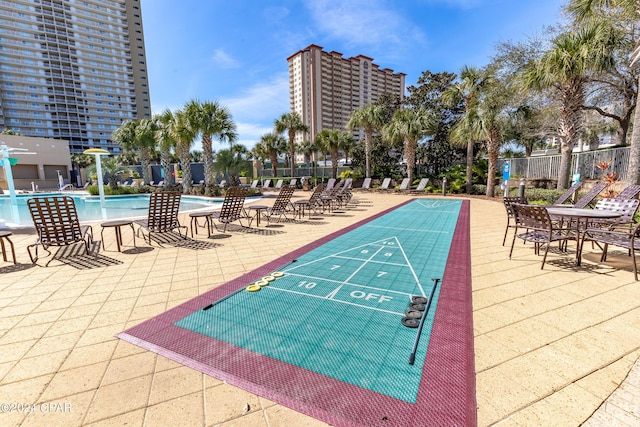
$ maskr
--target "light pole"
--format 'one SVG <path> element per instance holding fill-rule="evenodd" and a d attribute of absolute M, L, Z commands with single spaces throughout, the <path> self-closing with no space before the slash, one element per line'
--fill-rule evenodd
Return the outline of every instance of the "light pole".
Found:
<path fill-rule="evenodd" d="M 98 176 L 98 185 L 100 201 L 100 205 L 104 216 L 105 216 L 105 199 L 104 190 L 103 177 L 101 163 L 101 155 L 110 155 L 110 152 L 106 150 L 97 148 L 84 150 L 83 154 L 90 154 L 95 156 L 96 164 L 96 172 Z"/>

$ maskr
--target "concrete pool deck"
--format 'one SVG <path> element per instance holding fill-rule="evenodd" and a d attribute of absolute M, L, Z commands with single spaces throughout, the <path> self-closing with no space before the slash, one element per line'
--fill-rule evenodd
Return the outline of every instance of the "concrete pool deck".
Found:
<path fill-rule="evenodd" d="M 131 233 L 123 232 L 125 253 L 116 252 L 115 235 L 105 230 L 106 249 L 95 265 L 65 265 L 54 260 L 49 267 L 31 267 L 25 247 L 34 241 L 34 232 L 13 233 L 19 265 L 0 263 L 0 404 L 17 404 L 10 413 L 0 413 L 1 425 L 192 425 L 255 426 L 326 425 L 321 422 L 115 338 L 122 331 L 334 231 L 407 200 L 407 196 L 384 193 L 358 193 L 353 197 L 364 203 L 342 214 L 326 215 L 320 223 L 288 223 L 251 232 L 233 230 L 208 240 L 205 233 L 196 234 L 197 247 L 149 247 L 137 239 L 138 250 L 131 250 Z M 598 252 L 586 249 L 584 266 L 574 267 L 571 242 L 568 255 L 550 251 L 544 271 L 530 246 L 516 245 L 512 260 L 508 259 L 509 247 L 500 246 L 507 218 L 501 201 L 471 199 L 471 241 L 476 390 L 479 425 L 546 425 L 631 426 L 640 424 L 640 283 L 634 281 L 629 258 L 614 249 L 606 266 L 598 263 Z M 34 413 L 18 412 L 19 404 L 36 404 Z M 308 199 L 308 193 L 296 192 L 296 196 Z M 99 236 L 100 227 L 96 224 L 93 235 Z"/>

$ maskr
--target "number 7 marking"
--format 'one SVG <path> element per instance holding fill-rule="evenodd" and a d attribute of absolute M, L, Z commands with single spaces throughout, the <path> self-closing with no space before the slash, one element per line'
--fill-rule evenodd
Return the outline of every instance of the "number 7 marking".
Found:
<path fill-rule="evenodd" d="M 383 276 L 387 274 L 387 272 L 381 271 L 379 271 L 377 275 L 378 278 Z"/>
<path fill-rule="evenodd" d="M 331 269 L 329 270 L 335 270 L 341 267 L 340 265 L 333 265 Z"/>

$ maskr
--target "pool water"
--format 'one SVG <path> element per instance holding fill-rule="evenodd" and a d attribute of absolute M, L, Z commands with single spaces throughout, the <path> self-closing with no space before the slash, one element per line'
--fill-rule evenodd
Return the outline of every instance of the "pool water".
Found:
<path fill-rule="evenodd" d="M 103 221 L 124 218 L 132 218 L 145 217 L 148 210 L 150 196 L 146 194 L 117 196 L 105 196 L 105 212 L 101 209 L 99 197 L 85 194 L 74 195 L 66 193 L 62 195 L 73 197 L 75 202 L 80 222 Z M 27 205 L 27 200 L 34 197 L 60 196 L 60 193 L 38 193 L 40 194 L 17 195 L 17 205 L 12 205 L 9 196 L 0 196 L 0 228 L 11 226 L 32 226 L 32 220 Z M 180 212 L 204 209 L 217 209 L 221 207 L 223 198 L 208 198 L 192 196 L 181 196 Z"/>

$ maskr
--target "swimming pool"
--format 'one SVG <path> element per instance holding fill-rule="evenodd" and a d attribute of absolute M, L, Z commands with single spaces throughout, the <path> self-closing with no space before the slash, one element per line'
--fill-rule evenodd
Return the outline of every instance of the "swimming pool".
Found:
<path fill-rule="evenodd" d="M 105 203 L 106 208 L 103 214 L 99 197 L 86 194 L 70 194 L 66 193 L 61 195 L 73 197 L 76 205 L 80 221 L 85 222 L 109 220 L 124 218 L 146 217 L 150 196 L 146 194 L 114 196 L 105 196 Z M 34 197 L 60 196 L 60 193 L 37 193 L 39 194 L 17 195 L 17 205 L 11 205 L 9 196 L 0 196 L 0 228 L 11 226 L 32 226 L 32 220 L 27 205 L 27 200 Z M 180 207 L 181 212 L 203 209 L 217 209 L 221 207 L 223 198 L 209 198 L 193 196 L 182 196 Z"/>

